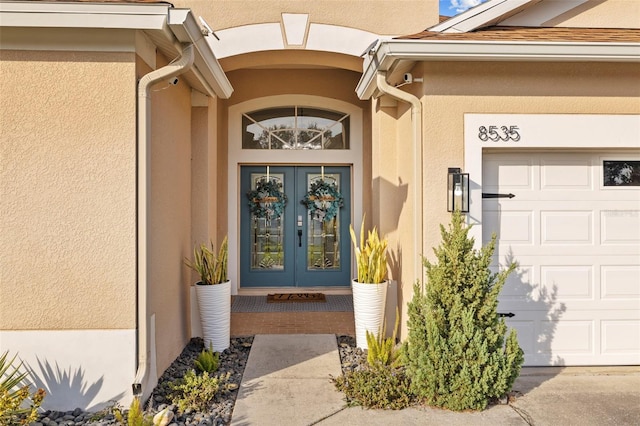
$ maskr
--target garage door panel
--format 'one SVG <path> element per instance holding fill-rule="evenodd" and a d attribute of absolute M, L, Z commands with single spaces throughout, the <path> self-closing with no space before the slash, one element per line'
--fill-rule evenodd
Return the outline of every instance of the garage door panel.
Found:
<path fill-rule="evenodd" d="M 487 241 L 491 239 L 491 235 L 495 233 L 497 237 L 504 244 L 533 244 L 533 212 L 529 211 L 511 211 L 505 212 L 488 210 L 485 217 L 483 213 L 483 222 L 488 226 L 483 226 L 483 240 Z"/>
<path fill-rule="evenodd" d="M 530 284 L 537 281 L 535 274 L 535 268 L 531 265 L 526 265 L 518 264 L 518 267 L 507 278 L 500 294 L 500 300 L 506 302 L 526 302 L 539 300 L 539 293 L 538 289 Z M 494 271 L 498 268 L 494 267 Z"/>
<path fill-rule="evenodd" d="M 573 320 L 563 319 L 561 320 L 550 320 L 540 321 L 540 336 L 538 352 L 544 354 L 571 354 L 592 355 L 595 353 L 594 342 L 594 320 Z"/>
<path fill-rule="evenodd" d="M 490 192 L 498 188 L 514 190 L 529 190 L 534 189 L 533 163 L 531 159 L 524 158 L 506 159 L 507 160 L 498 159 L 494 161 L 490 159 L 483 169 L 483 188 L 484 192 Z"/>
<path fill-rule="evenodd" d="M 566 299 L 594 300 L 593 266 L 583 265 L 563 265 L 561 266 L 541 266 L 541 285 L 549 292 L 557 291 L 557 298 Z"/>
<path fill-rule="evenodd" d="M 636 300 L 640 301 L 640 266 L 616 265 L 603 265 L 601 268 L 601 297 L 605 300 Z"/>
<path fill-rule="evenodd" d="M 640 320 L 603 320 L 601 324 L 602 332 L 602 353 L 607 354 L 633 354 L 640 345 Z"/>
<path fill-rule="evenodd" d="M 592 211 L 541 211 L 541 244 L 593 244 L 593 215 Z"/>
<path fill-rule="evenodd" d="M 525 365 L 595 365 L 640 363 L 640 187 L 604 186 L 602 160 L 613 157 L 627 159 L 628 154 L 583 152 L 514 153 L 484 154 L 482 192 L 513 193 L 515 198 L 483 198 L 482 234 L 483 242 L 488 242 L 493 231 L 498 235 L 492 270 L 504 269 L 510 262 L 517 261 L 518 268 L 507 280 L 499 298 L 498 312 L 516 314 L 506 322 L 518 330 L 520 344 L 525 352 Z"/>
<path fill-rule="evenodd" d="M 528 354 L 532 354 L 536 352 L 537 340 L 537 336 L 535 322 L 534 320 L 506 320 L 508 327 L 515 329 L 517 333 L 518 342 L 521 348 L 525 352 L 525 359 Z"/>
<path fill-rule="evenodd" d="M 542 158 L 540 162 L 540 168 L 541 190 L 556 190 L 591 191 L 593 188 L 593 174 L 590 159 L 586 158 L 572 159 L 560 159 L 554 158 Z"/>
<path fill-rule="evenodd" d="M 602 244 L 632 244 L 636 245 L 640 244 L 640 210 L 617 211 L 607 210 L 601 212 L 601 218 L 600 222 L 601 232 L 601 240 Z"/>

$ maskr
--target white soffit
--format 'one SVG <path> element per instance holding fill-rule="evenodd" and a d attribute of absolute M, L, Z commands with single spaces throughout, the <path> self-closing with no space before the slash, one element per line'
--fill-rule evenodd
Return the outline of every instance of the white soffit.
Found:
<path fill-rule="evenodd" d="M 363 74 L 356 88 L 359 99 L 368 99 L 374 94 L 376 87 L 376 74 L 380 71 L 388 71 L 399 61 L 431 61 L 435 60 L 458 61 L 518 61 L 529 62 L 540 61 L 563 62 L 640 62 L 640 43 L 606 43 L 560 42 L 493 41 L 483 42 L 479 41 L 425 40 L 407 40 L 396 39 L 381 41 L 372 56 L 367 57 L 363 66 Z"/>
<path fill-rule="evenodd" d="M 300 46 L 304 45 L 304 42 L 308 24 L 309 14 L 302 14 L 282 13 L 282 23 L 284 30 L 285 37 L 287 45 L 296 46 Z"/>
<path fill-rule="evenodd" d="M 283 34 L 279 23 L 267 23 L 263 24 L 256 24 L 215 31 L 219 39 L 208 37 L 209 43 L 216 57 L 220 59 L 245 53 L 260 51 L 275 50 L 284 49 Z"/>
<path fill-rule="evenodd" d="M 500 22 L 498 26 L 543 26 L 544 23 L 555 18 L 560 15 L 588 1 L 589 0 L 544 0 L 540 3 L 536 4 L 525 10 L 515 15 Z"/>

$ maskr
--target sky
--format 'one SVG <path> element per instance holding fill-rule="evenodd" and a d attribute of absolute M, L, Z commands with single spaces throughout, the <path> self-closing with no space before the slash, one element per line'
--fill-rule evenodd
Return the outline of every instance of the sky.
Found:
<path fill-rule="evenodd" d="M 440 11 L 440 15 L 449 16 L 454 16 L 465 11 L 470 8 L 479 5 L 487 0 L 439 0 Z"/>

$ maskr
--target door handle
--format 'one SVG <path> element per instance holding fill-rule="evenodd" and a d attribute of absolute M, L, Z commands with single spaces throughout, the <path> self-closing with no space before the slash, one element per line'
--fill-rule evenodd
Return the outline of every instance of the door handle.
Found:
<path fill-rule="evenodd" d="M 297 233 L 299 240 L 299 247 L 302 247 L 302 237 L 303 233 L 302 229 L 299 229 L 298 228 Z"/>

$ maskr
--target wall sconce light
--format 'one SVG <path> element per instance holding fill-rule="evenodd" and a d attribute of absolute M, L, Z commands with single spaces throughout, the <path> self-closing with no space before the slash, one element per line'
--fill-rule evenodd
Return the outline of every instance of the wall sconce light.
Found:
<path fill-rule="evenodd" d="M 469 173 L 462 173 L 460 168 L 448 168 L 448 179 L 447 187 L 448 191 L 447 200 L 447 208 L 448 212 L 452 212 L 458 210 L 463 213 L 469 213 Z"/>

